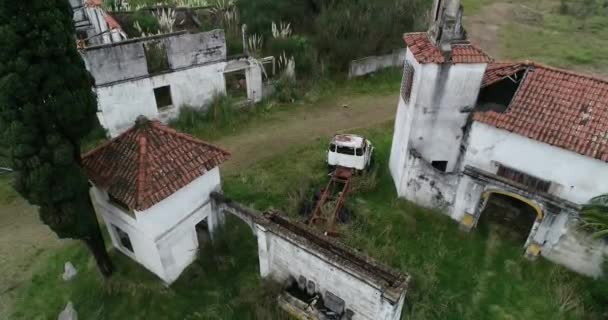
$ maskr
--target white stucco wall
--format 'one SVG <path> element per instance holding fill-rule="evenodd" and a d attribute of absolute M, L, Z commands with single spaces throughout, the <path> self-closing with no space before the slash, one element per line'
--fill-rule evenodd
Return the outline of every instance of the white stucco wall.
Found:
<path fill-rule="evenodd" d="M 486 64 L 456 64 L 452 65 L 425 64 L 418 66 L 416 72 L 421 75 L 415 79 L 419 82 L 412 92 L 415 96 L 412 126 L 409 136 L 411 145 L 427 162 L 438 161 L 448 161 L 447 172 L 451 172 L 456 169 L 456 164 L 460 151 L 460 147 L 463 137 L 463 127 L 466 123 L 470 111 L 475 104 L 486 67 Z"/>
<path fill-rule="evenodd" d="M 298 279 L 302 274 L 307 280 L 315 282 L 316 291 L 325 296 L 326 289 L 345 301 L 345 308 L 354 311 L 354 319 L 384 320 L 385 319 L 396 320 L 400 318 L 405 297 L 403 293 L 398 303 L 392 304 L 383 296 L 381 288 L 365 279 L 362 275 L 358 275 L 321 254 L 265 229 L 258 226 L 258 239 L 260 270 L 263 277 L 269 276 L 278 281 L 283 282 L 291 278 Z"/>
<path fill-rule="evenodd" d="M 224 94 L 226 89 L 223 73 L 226 63 L 220 62 L 209 65 L 198 66 L 145 78 L 120 82 L 115 84 L 100 86 L 95 88 L 98 98 L 100 123 L 109 131 L 112 136 L 116 136 L 130 127 L 139 115 L 143 115 L 153 119 L 167 120 L 176 116 L 182 106 L 187 105 L 195 107 L 201 107 L 209 103 L 216 94 Z M 173 107 L 159 111 L 156 104 L 154 88 L 170 85 Z"/>
<path fill-rule="evenodd" d="M 161 278 L 164 282 L 169 284 L 176 280 L 184 269 L 197 257 L 198 241 L 195 225 L 207 218 L 210 233 L 223 221 L 219 213 L 213 210 L 209 196 L 212 191 L 221 191 L 221 185 L 219 168 L 214 168 L 161 202 L 142 212 L 134 212 L 132 216 L 110 203 L 106 192 L 95 187 L 92 190 L 93 200 L 97 213 L 101 215 L 111 236 L 114 247 L 138 262 Z M 123 248 L 111 225 L 116 226 L 128 234 L 133 248 L 133 253 Z"/>
<path fill-rule="evenodd" d="M 608 193 L 608 163 L 588 157 L 560 148 L 478 122 L 474 122 L 471 129 L 468 148 L 462 165 L 470 165 L 488 172 L 495 173 L 497 169 L 497 163 L 513 168 L 539 178 L 553 182 L 550 193 L 556 196 L 578 204 L 584 204 L 593 197 L 603 194 Z"/>

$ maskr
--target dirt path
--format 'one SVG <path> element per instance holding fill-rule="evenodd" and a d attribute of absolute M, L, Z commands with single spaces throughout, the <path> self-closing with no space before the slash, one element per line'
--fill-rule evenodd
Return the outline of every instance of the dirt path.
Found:
<path fill-rule="evenodd" d="M 328 139 L 330 135 L 338 131 L 346 131 L 357 128 L 370 127 L 394 119 L 397 102 L 397 93 L 380 96 L 368 96 L 340 97 L 322 100 L 310 106 L 299 106 L 291 112 L 281 112 L 271 115 L 269 119 L 246 128 L 242 132 L 213 142 L 233 152 L 232 158 L 222 170 L 229 174 L 253 164 L 258 161 L 275 155 L 294 145 L 310 143 L 317 138 Z M 29 280 L 33 271 L 54 250 L 68 242 L 59 240 L 48 228 L 39 221 L 36 210 L 20 198 L 8 205 L 0 206 L 0 280 L 0 319 L 7 319 L 17 288 Z"/>
<path fill-rule="evenodd" d="M 232 152 L 232 157 L 223 168 L 224 172 L 229 174 L 263 159 L 272 157 L 286 150 L 294 145 L 311 143 L 317 138 L 329 140 L 330 136 L 339 131 L 343 132 L 359 128 L 371 127 L 394 119 L 397 105 L 397 94 L 380 96 L 362 96 L 333 98 L 311 108 L 300 107 L 293 112 L 281 114 L 260 126 L 249 128 L 246 132 L 214 141 L 218 145 Z"/>
<path fill-rule="evenodd" d="M 471 16 L 465 16 L 465 27 L 467 30 L 467 34 L 471 41 L 480 47 L 491 56 L 496 59 L 501 59 L 501 50 L 502 46 L 500 36 L 500 30 L 509 23 L 513 21 L 513 13 L 514 9 L 517 5 L 510 3 L 497 2 L 484 7 L 477 13 Z"/>

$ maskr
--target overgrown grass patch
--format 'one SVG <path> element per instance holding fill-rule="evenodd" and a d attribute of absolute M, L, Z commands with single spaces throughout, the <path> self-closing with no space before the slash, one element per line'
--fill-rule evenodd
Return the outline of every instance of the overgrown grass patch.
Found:
<path fill-rule="evenodd" d="M 11 175 L 7 174 L 1 175 L 0 173 L 0 206 L 8 205 L 14 202 L 19 197 L 18 193 L 14 189 L 12 183 L 12 179 Z"/>
<path fill-rule="evenodd" d="M 524 258 L 522 244 L 503 239 L 490 229 L 478 229 L 469 234 L 459 231 L 457 224 L 443 214 L 418 207 L 406 201 L 397 199 L 388 169 L 388 162 L 391 140 L 391 123 L 386 126 L 362 132 L 376 145 L 378 166 L 376 187 L 352 195 L 347 206 L 354 212 L 354 221 L 341 229 L 346 243 L 413 276 L 405 318 L 418 319 L 597 319 L 600 307 L 587 291 L 592 280 L 577 275 L 559 266 L 543 260 L 532 262 Z M 291 192 L 299 192 L 300 182 L 313 184 L 312 192 L 326 182 L 324 162 L 326 141 L 318 141 L 310 146 L 297 148 L 283 155 L 261 163 L 246 171 L 226 178 L 225 191 L 230 197 L 260 209 L 271 207 L 291 211 L 286 214 L 301 220 L 289 200 Z"/>
<path fill-rule="evenodd" d="M 21 292 L 16 303 L 12 319 L 54 319 L 70 300 L 82 319 L 281 319 L 286 317 L 276 308 L 276 296 L 280 289 L 276 284 L 262 281 L 258 274 L 257 243 L 249 227 L 235 218 L 229 217 L 227 224 L 219 233 L 214 246 L 203 246 L 200 252 L 200 258 L 187 269 L 180 279 L 170 287 L 166 287 L 151 273 L 116 251 L 110 253 L 118 271 L 108 280 L 102 279 L 86 247 L 76 243 L 54 254 L 25 287 Z M 80 272 L 71 282 L 64 282 L 61 277 L 65 261 L 71 261 Z"/>

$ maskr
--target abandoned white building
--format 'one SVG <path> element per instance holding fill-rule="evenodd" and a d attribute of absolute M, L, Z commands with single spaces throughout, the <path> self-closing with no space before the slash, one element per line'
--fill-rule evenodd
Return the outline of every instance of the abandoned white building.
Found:
<path fill-rule="evenodd" d="M 209 32 L 191 33 L 184 31 L 141 38 L 130 39 L 115 43 L 86 47 L 81 52 L 87 68 L 95 79 L 95 89 L 98 99 L 98 116 L 101 124 L 113 137 L 128 129 L 139 115 L 163 121 L 176 117 L 183 106 L 204 107 L 218 94 L 226 94 L 228 85 L 235 85 L 242 88 L 243 94 L 249 102 L 259 102 L 262 98 L 262 70 L 260 65 L 246 57 L 228 60 L 224 30 L 214 30 Z"/>
<path fill-rule="evenodd" d="M 80 48 L 86 44 L 93 45 L 118 42 L 125 40 L 127 36 L 115 18 L 103 9 L 103 0 L 69 0 L 74 16 L 74 23 Z"/>
<path fill-rule="evenodd" d="M 436 1 L 430 30 L 426 33 L 412 33 L 404 35 L 407 53 L 390 159 L 390 169 L 399 195 L 423 206 L 443 208 L 465 231 L 480 226 L 485 219 L 496 219 L 523 233 L 522 242 L 529 257 L 541 256 L 581 273 L 596 276 L 601 273 L 600 265 L 608 249 L 605 242 L 591 238 L 588 234 L 577 229 L 579 209 L 591 198 L 608 192 L 608 81 L 530 62 L 495 62 L 479 48 L 468 42 L 462 24 L 462 8 L 458 0 Z M 514 214 L 492 213 L 485 207 L 501 199 L 519 208 Z"/>
<path fill-rule="evenodd" d="M 199 242 L 207 240 L 208 235 L 212 240 L 217 227 L 224 222 L 226 213 L 236 216 L 249 225 L 257 238 L 260 274 L 285 285 L 286 290 L 280 297 L 281 306 L 295 315 L 307 315 L 322 319 L 328 314 L 338 315 L 343 319 L 400 320 L 410 279 L 408 275 L 393 270 L 301 224 L 291 222 L 277 213 L 260 213 L 225 198 L 221 193 L 221 180 L 218 166 L 228 159 L 229 153 L 221 149 L 169 128 L 159 122 L 140 117 L 132 128 L 83 156 L 83 165 L 92 183 L 91 195 L 96 211 L 103 219 L 116 249 L 145 267 L 168 284 L 174 282 L 186 267 L 196 259 Z M 303 295 L 318 302 L 310 307 L 307 301 L 300 300 Z"/>
<path fill-rule="evenodd" d="M 208 234 L 213 235 L 214 230 L 223 220 L 222 213 L 212 209 L 209 193 L 221 190 L 220 172 L 218 166 L 228 159 L 229 153 L 214 146 L 175 131 L 156 121 L 150 121 L 141 117 L 131 129 L 83 156 L 83 165 L 92 182 L 92 199 L 97 212 L 103 219 L 111 237 L 113 246 L 151 271 L 167 283 L 173 282 L 188 265 L 196 258 L 199 241 L 198 234 L 208 229 Z"/>

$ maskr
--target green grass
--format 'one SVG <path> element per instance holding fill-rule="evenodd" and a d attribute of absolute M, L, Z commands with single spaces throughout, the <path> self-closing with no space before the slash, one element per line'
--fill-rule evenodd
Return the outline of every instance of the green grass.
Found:
<path fill-rule="evenodd" d="M 591 17 L 585 23 L 575 16 L 558 14 L 554 12 L 542 11 L 542 19 L 532 25 L 517 23 L 512 23 L 500 32 L 503 44 L 503 56 L 512 59 L 531 59 L 554 66 L 567 68 L 578 67 L 595 71 L 608 71 L 606 67 L 608 63 L 608 17 L 604 16 Z"/>
<path fill-rule="evenodd" d="M 10 174 L 0 175 L 0 206 L 5 206 L 10 204 L 14 202 L 19 196 L 12 186 L 12 178 Z"/>
<path fill-rule="evenodd" d="M 275 301 L 278 290 L 277 284 L 262 282 L 258 274 L 257 243 L 248 226 L 229 216 L 225 229 L 221 231 L 213 247 L 209 246 L 202 248 L 199 258 L 171 288 L 165 287 L 158 278 L 116 251 L 110 253 L 118 271 L 109 280 L 104 281 L 99 274 L 92 258 L 84 245 L 76 243 L 55 253 L 19 295 L 11 319 L 54 319 L 68 301 L 72 301 L 81 319 L 270 319 L 283 318 L 276 308 Z M 79 272 L 75 279 L 65 283 L 61 278 L 65 261 L 71 261 Z"/>
<path fill-rule="evenodd" d="M 410 306 L 405 312 L 408 318 L 417 319 L 592 319 L 597 316 L 593 310 L 599 308 L 586 291 L 592 281 L 576 275 L 561 267 L 545 261 L 530 262 L 524 258 L 521 244 L 504 241 L 488 230 L 479 230 L 470 234 L 460 232 L 456 224 L 444 215 L 419 208 L 406 201 L 397 200 L 392 181 L 387 168 L 387 160 L 392 136 L 389 124 L 385 127 L 363 132 L 378 146 L 379 182 L 376 190 L 354 196 L 348 205 L 355 213 L 355 222 L 344 231 L 344 241 L 393 266 L 413 275 L 413 287 L 410 292 Z M 294 149 L 287 154 L 260 164 L 248 171 L 225 179 L 226 183 L 225 189 L 228 195 L 242 202 L 263 210 L 270 206 L 281 209 L 292 208 L 291 198 L 301 185 L 320 185 L 325 179 L 323 161 L 325 141 L 319 141 L 314 145 Z M 294 218 L 298 218 L 292 209 L 290 213 Z"/>
<path fill-rule="evenodd" d="M 316 108 L 318 101 L 332 97 L 359 95 L 377 95 L 393 93 L 398 91 L 401 80 L 401 68 L 389 69 L 370 75 L 351 80 L 344 80 L 344 75 L 338 75 L 331 79 L 318 79 L 314 81 L 306 81 L 300 84 L 297 90 L 298 99 L 293 102 L 279 102 L 276 97 L 271 97 L 251 106 L 243 107 L 237 106 L 233 99 L 223 96 L 217 96 L 205 111 L 186 107 L 181 110 L 179 117 L 172 121 L 169 125 L 179 131 L 194 135 L 204 140 L 216 140 L 222 137 L 246 131 L 250 126 L 255 126 L 266 122 L 274 116 L 281 113 L 291 113 L 296 108 Z"/>

